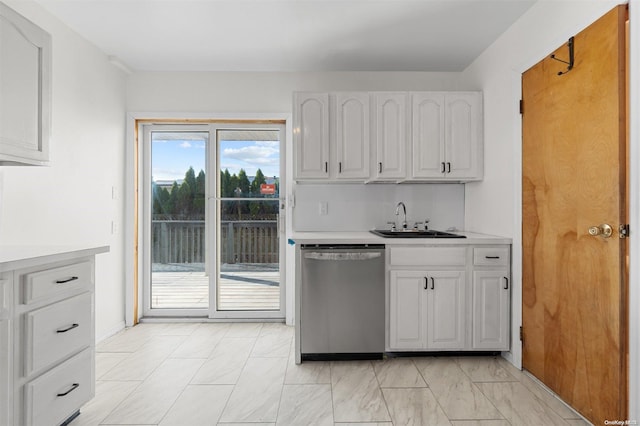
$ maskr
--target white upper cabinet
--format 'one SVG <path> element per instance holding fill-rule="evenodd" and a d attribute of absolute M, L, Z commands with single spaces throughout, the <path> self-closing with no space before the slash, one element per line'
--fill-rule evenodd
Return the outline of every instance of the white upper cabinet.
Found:
<path fill-rule="evenodd" d="M 444 144 L 445 134 L 445 123 L 444 119 L 445 103 L 445 95 L 441 93 L 415 93 L 412 97 L 412 163 L 413 169 L 412 178 L 441 178 L 445 171 L 445 148 Z"/>
<path fill-rule="evenodd" d="M 406 153 L 408 122 L 407 118 L 408 98 L 407 93 L 375 93 L 373 97 L 375 116 L 375 130 L 374 134 L 375 144 L 375 156 L 373 178 L 381 180 L 390 179 L 404 179 L 406 175 Z"/>
<path fill-rule="evenodd" d="M 481 92 L 361 92 L 307 93 L 294 93 L 294 127 L 295 179 L 299 181 L 358 182 L 377 181 L 414 182 L 470 181 L 481 180 L 483 176 L 482 98 Z"/>
<path fill-rule="evenodd" d="M 0 165 L 47 165 L 49 158 L 49 147 L 51 112 L 51 38 L 49 34 L 2 3 L 0 3 Z"/>
<path fill-rule="evenodd" d="M 446 93 L 445 128 L 445 143 L 446 177 L 454 179 L 481 179 L 482 175 L 481 135 L 482 129 L 482 110 L 481 106 L 482 100 L 480 93 L 474 92 L 453 93 Z"/>
<path fill-rule="evenodd" d="M 335 149 L 336 159 L 330 165 L 332 174 L 337 179 L 355 179 L 364 180 L 369 178 L 370 172 L 370 107 L 369 94 L 361 92 L 353 93 L 338 93 L 334 95 L 333 112 L 335 123 Z"/>
<path fill-rule="evenodd" d="M 296 165 L 295 164 L 296 179 L 327 179 L 329 175 L 329 95 L 325 93 L 294 93 L 294 138 Z"/>
<path fill-rule="evenodd" d="M 413 159 L 412 177 L 416 179 L 427 179 L 465 181 L 482 179 L 483 168 L 482 145 L 482 95 L 478 92 L 460 92 L 432 93 L 413 93 L 412 104 L 412 139 Z"/>

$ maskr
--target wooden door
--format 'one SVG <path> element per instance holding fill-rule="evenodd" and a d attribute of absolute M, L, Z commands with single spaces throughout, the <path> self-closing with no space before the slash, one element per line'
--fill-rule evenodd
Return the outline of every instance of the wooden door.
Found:
<path fill-rule="evenodd" d="M 575 66 L 563 76 L 557 73 L 567 69 L 566 65 L 548 57 L 523 74 L 523 293 L 523 366 L 595 424 L 603 424 L 604 419 L 627 419 L 627 272 L 625 268 L 626 240 L 619 238 L 618 226 L 627 222 L 626 189 L 626 124 L 625 33 L 626 9 L 624 5 L 615 8 L 575 37 Z M 614 228 L 610 238 L 589 235 L 589 227 L 607 223 Z M 553 53 L 560 59 L 569 59 L 568 46 L 562 46 Z"/>

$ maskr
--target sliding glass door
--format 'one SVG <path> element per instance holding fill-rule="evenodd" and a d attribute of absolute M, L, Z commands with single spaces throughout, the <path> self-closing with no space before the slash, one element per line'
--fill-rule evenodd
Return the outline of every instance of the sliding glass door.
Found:
<path fill-rule="evenodd" d="M 284 145 L 284 124 L 219 124 L 197 125 L 144 125 L 144 198 L 143 212 L 144 230 L 143 314 L 148 317 L 179 316 L 222 318 L 261 318 L 284 317 L 284 300 L 282 268 L 284 248 L 282 218 L 284 203 L 279 196 L 283 191 L 283 166 L 280 161 Z"/>

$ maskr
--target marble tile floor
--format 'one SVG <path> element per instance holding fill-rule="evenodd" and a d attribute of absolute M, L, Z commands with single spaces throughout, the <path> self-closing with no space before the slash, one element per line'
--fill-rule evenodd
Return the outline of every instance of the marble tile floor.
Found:
<path fill-rule="evenodd" d="M 534 425 L 588 425 L 579 416 L 525 374 L 500 357 L 484 356 L 436 357 L 402 357 L 373 361 L 308 362 L 295 366 L 293 351 L 293 327 L 272 323 L 175 323 L 159 324 L 140 324 L 99 343 L 96 349 L 96 397 L 81 409 L 81 415 L 72 422 L 72 426 L 97 425 L 126 425 L 195 426 L 206 425 L 369 426 L 430 425 L 481 426 Z"/>

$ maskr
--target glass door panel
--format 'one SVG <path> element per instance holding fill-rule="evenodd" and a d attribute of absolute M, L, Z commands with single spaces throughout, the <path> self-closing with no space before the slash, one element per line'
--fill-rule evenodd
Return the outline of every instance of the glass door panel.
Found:
<path fill-rule="evenodd" d="M 216 311 L 281 311 L 280 240 L 279 224 L 280 200 L 280 130 L 263 130 L 241 129 L 239 130 L 217 130 L 217 161 L 218 165 L 217 200 L 217 256 Z"/>
<path fill-rule="evenodd" d="M 150 255 L 151 281 L 149 293 L 151 309 L 207 309 L 209 297 L 209 278 L 207 272 L 206 210 L 207 190 L 206 168 L 207 150 L 209 132 L 169 131 L 151 131 L 150 143 L 151 157 Z"/>

